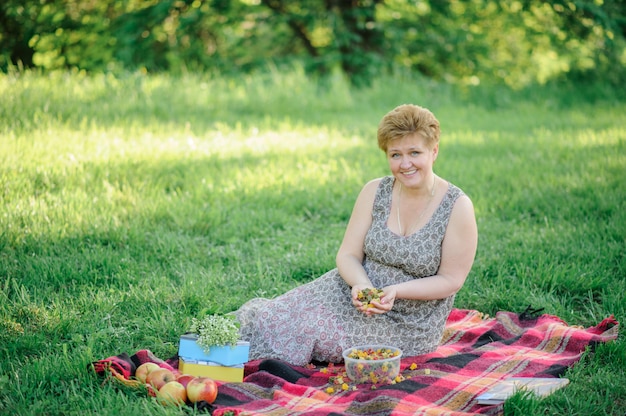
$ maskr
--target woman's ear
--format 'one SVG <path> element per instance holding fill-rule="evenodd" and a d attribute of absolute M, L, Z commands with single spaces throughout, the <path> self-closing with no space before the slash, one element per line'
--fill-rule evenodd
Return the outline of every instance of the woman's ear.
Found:
<path fill-rule="evenodd" d="M 433 154 L 433 164 L 436 161 L 438 154 L 439 145 L 440 144 L 436 143 L 432 150 Z"/>

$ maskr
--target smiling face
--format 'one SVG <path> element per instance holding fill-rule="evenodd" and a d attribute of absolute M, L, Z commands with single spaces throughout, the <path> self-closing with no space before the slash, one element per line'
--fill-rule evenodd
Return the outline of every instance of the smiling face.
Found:
<path fill-rule="evenodd" d="M 428 188 L 432 182 L 432 177 L 433 173 L 432 169 L 438 153 L 438 143 L 429 148 L 426 140 L 419 133 L 415 133 L 390 141 L 386 153 L 390 169 L 395 178 L 406 188 Z"/>

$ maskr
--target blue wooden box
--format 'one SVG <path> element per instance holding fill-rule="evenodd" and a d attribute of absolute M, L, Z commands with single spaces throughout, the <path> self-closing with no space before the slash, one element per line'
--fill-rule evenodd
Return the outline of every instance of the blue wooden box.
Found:
<path fill-rule="evenodd" d="M 246 363 L 249 359 L 249 352 L 250 346 L 249 342 L 240 341 L 234 346 L 210 346 L 208 355 L 201 346 L 197 344 L 197 335 L 193 334 L 184 334 L 180 338 L 178 355 L 188 361 L 207 361 L 219 364 L 223 366 L 232 366 Z"/>

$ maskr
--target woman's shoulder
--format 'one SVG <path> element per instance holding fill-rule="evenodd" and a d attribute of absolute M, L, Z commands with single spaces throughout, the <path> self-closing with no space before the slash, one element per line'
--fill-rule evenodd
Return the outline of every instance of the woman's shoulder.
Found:
<path fill-rule="evenodd" d="M 374 195 L 381 190 L 385 188 L 393 187 L 393 176 L 385 176 L 383 177 L 376 178 L 367 182 L 363 187 L 361 192 L 369 194 Z"/>
<path fill-rule="evenodd" d="M 463 197 L 467 199 L 469 199 L 469 198 L 462 189 L 453 183 L 449 181 L 445 181 L 448 183 L 448 187 L 447 194 L 455 201 L 460 198 Z"/>
<path fill-rule="evenodd" d="M 462 218 L 473 221 L 475 220 L 475 216 L 473 203 L 469 196 L 460 188 L 452 183 L 448 181 L 448 195 L 450 196 L 451 218 Z"/>
<path fill-rule="evenodd" d="M 366 205 L 371 205 L 382 190 L 389 186 L 389 177 L 381 177 L 379 178 L 373 179 L 364 184 L 359 194 L 358 200 L 363 202 Z"/>
<path fill-rule="evenodd" d="M 390 176 L 385 176 L 373 179 L 366 183 L 364 186 L 365 187 L 377 188 L 382 187 L 388 187 L 393 186 L 394 181 L 395 179 L 393 176 L 389 175 Z"/>
<path fill-rule="evenodd" d="M 469 215 L 473 217 L 473 203 L 467 194 L 459 187 L 449 181 L 446 181 L 448 186 L 447 190 L 441 205 L 447 207 L 447 211 L 451 213 L 451 215 L 458 216 L 460 215 L 465 216 Z"/>

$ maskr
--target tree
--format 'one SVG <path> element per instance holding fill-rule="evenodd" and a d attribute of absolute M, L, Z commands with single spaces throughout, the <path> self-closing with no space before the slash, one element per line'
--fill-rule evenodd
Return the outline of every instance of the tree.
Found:
<path fill-rule="evenodd" d="M 150 71 L 211 70 L 224 72 L 251 71 L 271 63 L 278 66 L 296 61 L 303 62 L 309 73 L 325 75 L 339 68 L 357 85 L 365 85 L 378 74 L 397 68 L 407 68 L 433 78 L 470 84 L 491 81 L 517 86 L 564 77 L 592 80 L 599 77 L 620 86 L 626 81 L 623 67 L 626 54 L 626 8 L 624 0 L 238 0 L 104 0 L 97 1 L 63 0 L 4 0 L 0 5 L 0 71 L 11 65 L 49 69 L 77 68 L 89 71 L 145 70 Z"/>
<path fill-rule="evenodd" d="M 33 57 L 35 50 L 28 44 L 36 32 L 35 28 L 40 27 L 37 23 L 37 2 L 30 0 L 21 1 L 11 0 L 7 0 L 0 4 L 0 69 L 5 69 L 10 64 L 18 64 L 24 67 L 29 68 L 34 66 Z"/>
<path fill-rule="evenodd" d="M 626 73 L 615 69 L 622 67 L 626 64 L 623 60 L 626 40 L 626 2 L 622 0 L 551 0 L 547 2 L 560 18 L 562 36 L 558 39 L 553 39 L 553 47 L 563 54 L 569 54 L 577 64 L 573 65 L 570 72 L 575 74 L 576 78 L 595 78 L 599 75 L 605 81 L 609 81 L 616 85 L 624 85 L 626 81 Z M 580 54 L 580 49 L 574 51 L 567 46 L 575 44 L 585 44 L 586 53 Z M 525 0 L 525 7 L 529 9 L 536 5 L 536 1 Z"/>
<path fill-rule="evenodd" d="M 283 23 L 288 26 L 309 56 L 309 67 L 316 72 L 327 73 L 336 65 L 351 77 L 352 82 L 358 85 L 367 84 L 373 75 L 380 71 L 383 54 L 383 37 L 382 30 L 376 21 L 376 7 L 382 0 L 331 0 L 319 1 L 261 0 L 262 4 L 268 8 Z"/>

